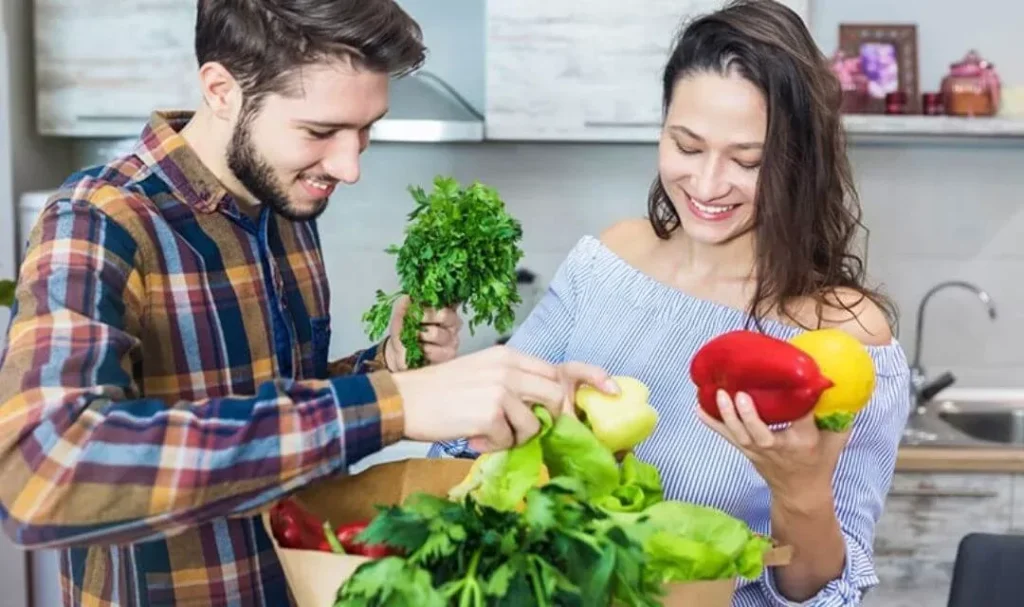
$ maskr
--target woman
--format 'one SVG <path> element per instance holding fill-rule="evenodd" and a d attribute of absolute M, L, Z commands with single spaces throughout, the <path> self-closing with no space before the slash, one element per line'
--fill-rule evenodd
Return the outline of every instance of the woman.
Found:
<path fill-rule="evenodd" d="M 649 195 L 649 220 L 630 220 L 611 227 L 599 238 L 581 238 L 558 271 L 545 297 L 510 341 L 510 346 L 552 361 L 580 360 L 646 381 L 661 419 L 653 435 L 636 449 L 637 456 L 661 470 L 667 498 L 717 506 L 795 549 L 794 561 L 738 588 L 734 605 L 855 605 L 877 581 L 872 556 L 873 535 L 893 473 L 895 457 L 910 402 L 909 372 L 904 353 L 891 334 L 891 305 L 864 285 L 862 262 L 852 249 L 859 213 L 842 135 L 838 85 L 799 17 L 783 5 L 766 1 L 745 1 L 693 21 L 681 35 L 664 72 L 664 123 L 659 146 L 659 174 Z M 782 429 L 769 429 L 755 414 L 748 396 L 719 399 L 724 424 L 699 412 L 687 368 L 696 350 L 715 335 L 750 326 L 782 339 L 817 327 L 837 327 L 857 337 L 869 349 L 878 375 L 872 400 L 847 434 L 820 432 L 809 417 Z M 434 447 L 431 453 L 472 454 L 462 443 Z"/>

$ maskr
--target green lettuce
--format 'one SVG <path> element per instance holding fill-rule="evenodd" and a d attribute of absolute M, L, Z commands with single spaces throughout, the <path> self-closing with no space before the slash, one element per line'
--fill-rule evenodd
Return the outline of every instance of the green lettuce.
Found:
<path fill-rule="evenodd" d="M 611 520 L 623 527 L 628 535 L 643 546 L 650 574 L 663 583 L 725 579 L 739 576 L 751 580 L 759 577 L 764 567 L 764 555 L 772 546 L 771 540 L 753 532 L 745 522 L 715 508 L 677 501 L 661 501 L 638 513 L 612 513 Z"/>
<path fill-rule="evenodd" d="M 619 484 L 619 468 L 614 456 L 597 438 L 585 424 L 571 415 L 562 415 L 541 438 L 544 461 L 552 477 L 567 476 L 581 481 L 590 500 L 596 501 L 612 493 Z M 542 408 L 537 414 L 544 416 L 550 421 L 550 414 Z"/>
<path fill-rule="evenodd" d="M 643 550 L 647 580 L 658 584 L 739 577 L 755 580 L 764 569 L 764 555 L 772 545 L 770 540 L 753 532 L 745 522 L 715 508 L 665 499 L 660 474 L 653 465 L 641 461 L 630 451 L 620 463 L 585 424 L 571 415 L 562 415 L 555 422 L 547 410 L 539 406 L 534 409 L 541 423 L 541 431 L 527 442 L 512 449 L 481 455 L 467 478 L 449 493 L 450 498 L 459 499 L 469 496 L 479 504 L 506 512 L 523 507 L 532 527 L 545 520 L 549 507 L 538 497 L 531 503 L 526 496 L 538 486 L 544 466 L 549 470 L 551 488 L 564 487 L 579 500 L 587 502 L 607 515 L 606 525 L 619 527 Z M 570 521 L 550 520 L 550 524 L 572 526 Z"/>
<path fill-rule="evenodd" d="M 614 512 L 639 512 L 654 504 L 663 500 L 663 489 L 659 471 L 652 465 L 641 461 L 630 451 L 624 458 L 620 465 L 620 478 L 619 485 L 609 494 L 596 501 L 597 505 L 606 510 Z"/>
<path fill-rule="evenodd" d="M 603 503 L 612 509 L 623 509 L 622 504 L 650 504 L 648 495 L 655 488 L 660 496 L 660 482 L 656 471 L 633 459 L 621 473 L 622 483 L 628 486 L 620 486 L 620 468 L 613 454 L 602 444 L 585 424 L 572 416 L 562 414 L 556 422 L 545 408 L 538 406 L 533 409 L 541 424 L 541 430 L 527 442 L 509 449 L 480 455 L 466 478 L 449 492 L 449 498 L 457 500 L 470 496 L 478 503 L 500 510 L 512 510 L 521 504 L 528 491 L 539 484 L 543 466 L 546 466 L 551 477 L 571 477 L 581 483 L 589 499 L 597 503 Z"/>
<path fill-rule="evenodd" d="M 528 491 L 539 484 L 544 464 L 544 456 L 541 440 L 552 428 L 551 415 L 542 407 L 538 407 L 537 414 L 542 426 L 540 432 L 524 443 L 510 449 L 483 454 L 479 457 L 465 479 L 449 491 L 448 498 L 459 501 L 470 495 L 479 504 L 503 511 L 513 510 L 521 504 Z"/>

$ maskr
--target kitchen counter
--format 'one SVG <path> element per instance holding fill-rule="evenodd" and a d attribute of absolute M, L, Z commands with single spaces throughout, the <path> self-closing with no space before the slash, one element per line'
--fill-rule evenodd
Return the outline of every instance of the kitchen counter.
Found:
<path fill-rule="evenodd" d="M 981 448 L 950 446 L 904 446 L 899 449 L 896 465 L 896 471 L 949 472 L 1024 472 L 1024 449 L 1017 447 L 989 447 Z"/>
<path fill-rule="evenodd" d="M 896 466 L 897 471 L 942 472 L 1024 472 L 1024 444 L 1002 444 L 977 440 L 958 431 L 939 418 L 937 411 L 953 408 L 968 411 L 977 408 L 1007 407 L 1016 408 L 1024 405 L 1024 389 L 1014 388 L 950 388 L 939 395 L 929 407 L 928 412 L 911 418 L 908 428 L 908 434 L 899 450 Z M 922 436 L 931 434 L 931 440 L 917 440 Z"/>

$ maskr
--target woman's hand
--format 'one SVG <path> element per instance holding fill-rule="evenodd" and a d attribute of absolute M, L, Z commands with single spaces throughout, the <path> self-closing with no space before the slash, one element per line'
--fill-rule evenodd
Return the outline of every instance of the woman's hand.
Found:
<path fill-rule="evenodd" d="M 698 413 L 702 421 L 738 448 L 753 464 L 772 491 L 773 498 L 798 511 L 819 505 L 823 501 L 832 499 L 831 482 L 839 457 L 849 438 L 849 433 L 823 432 L 816 427 L 812 413 L 795 421 L 783 430 L 772 430 L 759 418 L 750 395 L 738 393 L 734 402 L 726 392 L 719 390 L 717 399 L 722 421 L 717 421 L 698 408 Z"/>
<path fill-rule="evenodd" d="M 781 594 L 791 600 L 799 602 L 811 599 L 830 581 L 841 576 L 845 561 L 845 541 L 836 515 L 832 489 L 832 479 L 841 453 L 849 439 L 849 431 L 842 433 L 819 431 L 811 413 L 781 430 L 771 430 L 759 417 L 749 394 L 738 393 L 734 402 L 724 391 L 719 391 L 717 399 L 722 421 L 715 420 L 698 408 L 698 413 L 702 421 L 737 447 L 753 464 L 771 490 L 771 525 L 773 538 L 780 543 L 795 547 L 794 557 L 790 564 L 774 571 L 773 578 Z"/>

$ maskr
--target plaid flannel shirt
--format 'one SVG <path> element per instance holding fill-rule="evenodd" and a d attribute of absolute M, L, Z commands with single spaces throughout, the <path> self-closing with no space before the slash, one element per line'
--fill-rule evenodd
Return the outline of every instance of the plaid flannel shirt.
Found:
<path fill-rule="evenodd" d="M 330 298 L 316 223 L 287 221 L 263 209 L 258 220 L 248 218 L 178 133 L 189 113 L 156 113 L 130 155 L 72 176 L 48 203 L 31 234 L 18 285 L 16 305 L 0 361 L 0 510 L 6 534 L 26 548 L 60 548 L 62 601 L 68 605 L 286 605 L 290 601 L 284 577 L 257 513 L 275 500 L 312 481 L 345 472 L 348 465 L 400 438 L 403 424 L 402 405 L 377 345 L 329 364 Z"/>

